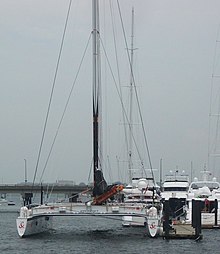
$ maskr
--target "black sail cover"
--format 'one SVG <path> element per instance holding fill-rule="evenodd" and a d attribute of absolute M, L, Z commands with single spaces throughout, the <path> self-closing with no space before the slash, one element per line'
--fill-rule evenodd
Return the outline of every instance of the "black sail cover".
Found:
<path fill-rule="evenodd" d="M 95 172 L 94 179 L 95 179 L 93 191 L 93 196 L 96 196 L 94 197 L 101 195 L 105 192 L 107 191 L 108 187 L 108 186 L 104 178 L 102 171 L 99 169 L 98 168 Z"/>

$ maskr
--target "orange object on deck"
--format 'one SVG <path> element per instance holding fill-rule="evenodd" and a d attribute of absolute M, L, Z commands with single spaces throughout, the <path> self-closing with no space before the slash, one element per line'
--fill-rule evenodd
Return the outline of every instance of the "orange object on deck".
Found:
<path fill-rule="evenodd" d="M 116 185 L 114 186 L 113 186 L 110 190 L 95 198 L 94 199 L 93 204 L 96 205 L 103 203 L 105 201 L 113 196 L 118 192 L 123 190 L 123 185 Z"/>

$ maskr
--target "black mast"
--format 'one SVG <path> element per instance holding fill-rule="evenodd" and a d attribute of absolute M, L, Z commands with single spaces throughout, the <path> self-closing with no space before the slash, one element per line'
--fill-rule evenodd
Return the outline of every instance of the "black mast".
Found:
<path fill-rule="evenodd" d="M 107 189 L 107 184 L 104 178 L 102 173 L 101 166 L 99 158 L 100 141 L 99 112 L 99 107 L 101 103 L 101 87 L 100 85 L 101 81 L 101 77 L 100 54 L 100 45 L 99 22 L 99 5 L 98 0 L 92 0 L 93 18 L 92 16 L 93 22 L 93 28 L 92 32 L 93 40 L 93 93 L 93 169 L 94 181 L 93 196 L 98 196 L 104 193 Z"/>

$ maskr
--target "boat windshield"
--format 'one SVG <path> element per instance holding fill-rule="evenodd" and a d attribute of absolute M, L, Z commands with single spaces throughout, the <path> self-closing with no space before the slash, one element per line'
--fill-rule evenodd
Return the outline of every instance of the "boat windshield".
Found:
<path fill-rule="evenodd" d="M 220 184 L 217 182 L 206 182 L 202 181 L 204 182 L 195 182 L 191 183 L 191 184 L 190 188 L 193 189 L 198 189 L 203 187 L 206 186 L 211 190 L 220 188 Z"/>
<path fill-rule="evenodd" d="M 184 175 L 167 175 L 165 179 L 165 182 L 188 182 L 189 180 L 188 181 L 188 176 Z"/>
<path fill-rule="evenodd" d="M 164 187 L 164 191 L 186 191 L 184 192 L 188 191 L 188 188 L 187 187 Z"/>

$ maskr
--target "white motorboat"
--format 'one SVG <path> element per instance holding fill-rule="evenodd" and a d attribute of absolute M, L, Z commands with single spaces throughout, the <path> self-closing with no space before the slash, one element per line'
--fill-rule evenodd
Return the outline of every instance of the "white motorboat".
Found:
<path fill-rule="evenodd" d="M 124 202 L 127 203 L 140 203 L 151 204 L 151 206 L 153 202 L 160 201 L 159 188 L 159 186 L 155 185 L 152 178 L 142 178 L 136 179 L 138 178 L 133 178 L 132 180 L 132 184 L 127 186 L 123 189 L 124 197 Z"/>
<path fill-rule="evenodd" d="M 0 200 L 0 206 L 8 206 L 15 205 L 15 202 L 11 200 L 9 200 L 6 198 L 6 194 L 2 194 Z"/>
<path fill-rule="evenodd" d="M 203 177 L 203 179 L 199 181 L 196 177 L 194 180 L 190 185 L 189 187 L 189 191 L 187 197 L 187 223 L 192 223 L 192 204 L 193 200 L 200 200 L 202 204 L 201 223 L 203 228 L 204 227 L 209 228 L 220 225 L 220 184 L 214 176 L 211 180 L 211 174 L 209 171 L 205 170 L 206 171 L 202 171 Z"/>
<path fill-rule="evenodd" d="M 161 199 L 159 193 L 159 186 L 155 186 L 154 182 L 152 178 L 138 178 L 136 177 L 132 179 L 132 184 L 127 187 L 126 186 L 123 190 L 124 196 L 124 203 L 131 206 L 138 206 L 138 204 L 142 204 L 147 208 L 145 209 L 150 209 L 151 207 L 155 207 L 157 211 L 157 216 L 159 217 L 157 218 L 162 217 L 162 212 Z M 125 216 L 124 215 L 122 225 L 125 226 L 146 226 L 146 221 L 143 217 L 137 218 L 139 217 Z"/>
<path fill-rule="evenodd" d="M 8 201 L 8 206 L 15 206 L 15 202 L 11 200 Z"/>
<path fill-rule="evenodd" d="M 4 198 L 1 198 L 0 201 L 0 205 L 8 205 L 8 200 Z"/>
<path fill-rule="evenodd" d="M 6 194 L 4 193 L 5 194 L 1 194 L 0 199 L 0 205 L 7 205 L 8 203 L 8 201 L 6 197 Z"/>
<path fill-rule="evenodd" d="M 171 198 L 176 198 L 184 200 L 186 200 L 189 188 L 189 180 L 188 175 L 184 174 L 184 172 L 181 174 L 177 171 L 174 172 L 176 173 L 167 175 L 163 184 L 161 194 L 161 198 L 165 200 L 169 200 Z"/>
<path fill-rule="evenodd" d="M 173 170 L 169 175 L 166 175 L 162 188 L 161 194 L 162 202 L 169 201 L 169 203 L 170 211 L 174 220 L 185 220 L 185 215 L 186 202 L 189 186 L 189 180 L 188 175 L 186 175 L 184 171 L 181 173 L 179 173 L 179 170 L 175 170 L 173 174 Z"/>

